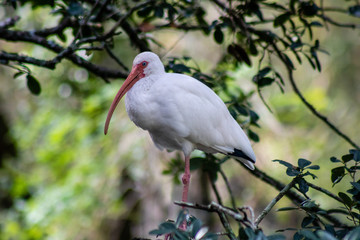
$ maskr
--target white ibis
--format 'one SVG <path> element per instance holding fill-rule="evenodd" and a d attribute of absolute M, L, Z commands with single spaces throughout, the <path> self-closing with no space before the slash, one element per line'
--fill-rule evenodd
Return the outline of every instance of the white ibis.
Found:
<path fill-rule="evenodd" d="M 231 115 L 223 101 L 209 88 L 199 81 L 187 75 L 174 73 L 166 73 L 163 64 L 157 55 L 151 52 L 143 52 L 135 57 L 131 72 L 117 94 L 109 110 L 105 124 L 104 133 L 107 134 L 110 120 L 115 109 L 121 98 L 127 93 L 125 100 L 126 111 L 131 120 L 139 127 L 148 131 L 155 145 L 160 149 L 181 150 L 185 156 L 185 172 L 182 178 L 183 186 L 182 201 L 186 202 L 187 198 L 190 179 L 190 154 L 195 148 L 208 153 L 222 153 L 238 159 L 246 166 L 253 170 L 256 159 L 249 140 L 239 125 Z"/>

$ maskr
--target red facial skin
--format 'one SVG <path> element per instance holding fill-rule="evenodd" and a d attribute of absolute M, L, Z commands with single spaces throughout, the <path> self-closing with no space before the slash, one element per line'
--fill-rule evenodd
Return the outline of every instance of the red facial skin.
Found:
<path fill-rule="evenodd" d="M 121 99 L 126 93 L 126 92 L 130 90 L 133 85 L 142 78 L 145 77 L 144 70 L 148 65 L 148 61 L 144 61 L 134 66 L 133 67 L 129 75 L 124 82 L 114 99 L 110 107 L 105 124 L 104 133 L 106 135 L 108 131 L 109 124 L 114 111 Z"/>

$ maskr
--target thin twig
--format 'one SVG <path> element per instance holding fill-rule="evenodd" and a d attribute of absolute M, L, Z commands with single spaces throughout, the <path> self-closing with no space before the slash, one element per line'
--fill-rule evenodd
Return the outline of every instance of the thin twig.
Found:
<path fill-rule="evenodd" d="M 249 169 L 245 167 L 243 168 L 249 172 L 249 173 L 258 178 L 262 181 L 268 184 L 269 184 L 269 186 L 273 187 L 279 191 L 280 191 L 286 186 L 283 183 L 273 178 L 257 168 L 256 167 L 253 171 Z M 306 199 L 294 191 L 290 189 L 290 190 L 286 192 L 285 196 L 286 196 L 297 206 L 302 205 L 300 204 L 306 200 Z M 321 215 L 336 226 L 339 227 L 348 227 L 347 225 L 343 223 L 335 217 L 332 216 L 327 214 L 328 215 Z M 318 207 L 315 207 L 317 212 L 322 211 L 326 211 Z M 235 160 L 237 161 L 242 165 L 240 161 L 236 159 Z"/>
<path fill-rule="evenodd" d="M 124 69 L 124 70 L 129 71 L 128 67 L 123 63 L 120 60 L 111 50 L 107 43 L 105 42 L 104 46 L 106 51 L 111 58 L 119 65 Z"/>
<path fill-rule="evenodd" d="M 55 64 L 49 61 L 39 59 L 23 55 L 19 55 L 14 53 L 8 53 L 4 51 L 1 51 L 0 54 L 0 60 L 13 61 L 19 62 L 22 63 L 26 63 L 50 69 L 55 69 Z"/>
<path fill-rule="evenodd" d="M 175 201 L 174 204 L 185 207 L 190 208 L 208 211 L 209 212 L 214 212 L 223 213 L 231 217 L 235 220 L 241 222 L 244 220 L 244 217 L 239 213 L 235 210 L 227 207 L 225 207 L 222 205 L 213 201 L 210 204 L 206 205 L 195 203 L 183 202 L 179 201 Z"/>
<path fill-rule="evenodd" d="M 232 230 L 228 220 L 224 213 L 222 212 L 218 212 L 219 217 L 222 223 L 222 224 L 226 230 L 229 234 L 230 239 L 232 240 L 236 240 L 236 237 Z M 216 183 L 212 181 L 209 173 L 209 177 L 211 184 L 213 190 L 220 205 L 218 206 L 222 205 L 222 200 L 215 184 Z"/>
<path fill-rule="evenodd" d="M 325 21 L 335 26 L 347 28 L 351 28 L 353 29 L 360 28 L 360 25 L 354 24 L 344 23 L 340 23 L 335 21 L 329 17 L 324 15 L 318 15 L 318 17 L 319 17 Z"/>
<path fill-rule="evenodd" d="M 232 205 L 232 206 L 235 210 L 237 208 L 236 205 L 235 198 L 231 189 L 231 187 L 226 175 L 225 174 L 221 168 L 220 167 L 219 171 L 221 175 L 224 180 L 226 186 L 229 193 Z"/>
<path fill-rule="evenodd" d="M 210 175 L 208 172 L 209 180 L 210 182 L 213 190 L 217 199 L 218 202 L 220 202 L 218 203 L 222 205 L 223 204 L 222 201 L 221 197 L 216 186 L 214 180 L 213 182 Z"/>
<path fill-rule="evenodd" d="M 257 228 L 259 224 L 263 219 L 270 211 L 279 200 L 294 186 L 298 178 L 299 177 L 295 177 L 290 183 L 286 185 L 272 201 L 268 204 L 255 221 L 255 225 Z"/>
<path fill-rule="evenodd" d="M 311 183 L 307 182 L 307 185 L 312 188 L 321 192 L 338 201 L 342 203 L 343 203 L 342 199 L 337 196 L 329 191 L 318 186 Z"/>
<path fill-rule="evenodd" d="M 280 59 L 281 59 L 285 66 L 287 70 L 290 83 L 293 89 L 296 94 L 308 109 L 317 117 L 321 120 L 331 129 L 338 135 L 341 137 L 351 145 L 357 149 L 360 149 L 360 147 L 345 134 L 342 132 L 335 126 L 323 115 L 318 112 L 314 107 L 314 106 L 309 103 L 305 98 L 297 86 L 294 79 L 293 74 L 293 69 L 287 63 L 287 61 L 282 53 L 278 48 L 275 42 L 272 42 L 271 44 Z"/>

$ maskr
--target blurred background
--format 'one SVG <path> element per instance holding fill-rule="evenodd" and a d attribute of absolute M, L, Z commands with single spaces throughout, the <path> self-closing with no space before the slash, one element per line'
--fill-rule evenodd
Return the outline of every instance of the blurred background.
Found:
<path fill-rule="evenodd" d="M 65 60 L 53 71 L 28 65 L 40 82 L 42 89 L 40 96 L 34 96 L 28 90 L 24 76 L 14 79 L 14 69 L 0 65 L 1 86 L 0 93 L 0 239 L 129 239 L 133 237 L 149 237 L 148 233 L 164 220 L 176 218 L 179 208 L 171 202 L 181 199 L 181 185 L 177 184 L 172 175 L 161 173 L 168 168 L 170 160 L 184 157 L 180 153 L 160 151 L 154 146 L 148 134 L 134 125 L 128 118 L 122 101 L 114 114 L 108 135 L 104 136 L 103 129 L 108 109 L 123 80 L 118 79 L 110 84 Z M 348 152 L 350 146 L 310 113 L 286 83 L 284 94 L 275 85 L 263 89 L 262 93 L 273 112 L 269 111 L 255 92 L 249 100 L 260 117 L 258 133 L 260 141 L 252 144 L 257 157 L 256 166 L 285 183 L 291 180 L 285 173 L 284 167 L 270 160 L 281 159 L 296 164 L 298 157 L 306 158 L 321 166 L 314 181 L 321 186 L 331 188 L 328 164 L 331 156 L 339 157 Z M 322 49 L 329 53 L 319 55 L 322 66 L 322 73 L 317 72 L 307 63 L 297 66 L 295 78 L 300 88 L 309 101 L 338 127 L 356 141 L 360 143 L 360 48 L 360 31 L 330 26 L 314 31 L 314 39 L 320 39 Z M 203 73 L 212 73 L 226 49 L 221 45 L 216 44 L 211 37 L 195 32 L 180 33 L 172 30 L 161 30 L 151 33 L 152 37 L 161 43 L 164 49 L 152 44 L 152 48 L 166 63 L 169 57 L 191 56 Z M 252 206 L 257 216 L 278 192 L 250 175 L 239 164 L 229 160 L 223 167 L 232 185 L 238 206 Z M 58 20 L 50 14 L 51 8 L 32 9 L 29 3 L 14 10 L 0 5 L 0 22 L 9 16 L 20 15 L 21 19 L 16 26 L 20 29 L 35 29 L 53 26 Z M 216 199 L 201 172 L 193 171 L 190 192 L 190 201 L 202 203 Z M 280 228 L 296 227 L 301 219 L 288 213 L 272 211 L 262 224 L 263 229 L 270 233 Z M 251 80 L 257 72 L 257 64 L 252 67 L 241 65 L 229 73 L 235 80 L 234 85 L 247 94 L 257 88 Z M 32 55 L 47 59 L 56 56 L 42 48 L 31 44 L 0 41 L 0 49 Z M 127 67 L 131 68 L 132 60 L 138 54 L 124 34 L 116 37 L 114 52 L 123 59 Z M 87 54 L 83 52 L 83 57 L 101 65 L 117 67 L 116 63 L 101 53 Z M 218 17 L 218 11 L 209 5 L 206 18 L 210 22 Z M 216 183 L 227 204 L 229 200 L 224 183 L 220 180 Z M 322 201 L 320 193 L 310 191 L 310 195 L 317 197 L 322 207 L 332 206 L 333 202 Z M 200 212 L 194 211 L 201 220 L 216 229 L 213 220 L 202 217 Z M 276 207 L 292 206 L 288 199 L 282 199 Z M 195 151 L 194 156 L 203 154 Z M 343 188 L 340 183 L 335 189 Z"/>

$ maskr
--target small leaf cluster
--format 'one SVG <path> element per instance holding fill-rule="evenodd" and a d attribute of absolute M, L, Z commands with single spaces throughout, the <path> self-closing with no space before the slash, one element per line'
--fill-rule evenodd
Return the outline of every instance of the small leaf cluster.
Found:
<path fill-rule="evenodd" d="M 333 186 L 339 183 L 347 176 L 350 178 L 350 184 L 348 189 L 344 192 L 339 192 L 338 195 L 341 199 L 343 203 L 345 208 L 349 212 L 347 218 L 354 222 L 356 225 L 360 224 L 360 180 L 357 179 L 356 174 L 359 168 L 360 158 L 360 150 L 351 149 L 353 150 L 349 150 L 349 153 L 344 155 L 339 159 L 335 157 L 331 157 L 330 160 L 333 163 L 340 163 L 341 166 L 336 167 L 331 170 L 331 179 Z"/>
<path fill-rule="evenodd" d="M 179 153 L 177 153 L 175 158 L 172 158 L 167 164 L 167 168 L 162 171 L 162 174 L 172 176 L 174 184 L 180 184 L 180 177 L 183 173 L 185 165 L 184 162 Z"/>
<path fill-rule="evenodd" d="M 164 235 L 168 237 L 167 239 L 172 240 L 217 240 L 218 238 L 217 234 L 209 232 L 207 227 L 203 226 L 203 224 L 200 220 L 193 216 L 189 214 L 188 210 L 183 210 L 179 212 L 176 222 L 168 221 L 164 222 L 159 225 L 158 229 L 153 230 L 148 234 L 155 235 Z"/>
<path fill-rule="evenodd" d="M 307 169 L 318 170 L 319 166 L 310 164 L 312 163 L 305 159 L 298 159 L 298 166 L 294 166 L 290 163 L 280 160 L 273 160 L 287 167 L 286 174 L 293 177 L 298 186 L 297 188 L 307 199 L 296 207 L 286 207 L 278 209 L 278 211 L 303 211 L 307 214 L 302 220 L 300 229 L 292 228 L 283 229 L 278 231 L 290 230 L 295 231 L 293 239 L 297 240 L 304 239 L 313 239 L 317 240 L 328 239 L 359 239 L 360 235 L 360 180 L 357 180 L 356 175 L 358 169 L 358 165 L 360 161 L 360 150 L 351 149 L 349 153 L 344 155 L 339 159 L 335 157 L 330 157 L 330 162 L 342 165 L 336 167 L 331 170 L 331 182 L 335 185 L 339 183 L 347 177 L 350 181 L 346 192 L 340 192 L 336 195 L 330 195 L 331 193 L 319 186 L 315 186 L 317 190 L 321 191 L 334 199 L 343 205 L 338 208 L 330 209 L 323 209 L 313 200 L 309 198 L 306 194 L 309 188 L 309 184 L 303 178 L 303 176 L 309 175 L 315 178 L 315 175 L 304 170 Z M 345 216 L 349 221 L 353 223 L 353 226 L 344 225 L 340 226 L 323 220 L 325 216 L 332 216 L 335 214 Z"/>
<path fill-rule="evenodd" d="M 304 177 L 310 175 L 314 180 L 317 176 L 306 170 L 316 170 L 320 169 L 319 165 L 312 165 L 312 162 L 308 160 L 299 157 L 298 162 L 298 166 L 295 166 L 288 162 L 281 160 L 273 160 L 273 162 L 278 162 L 282 165 L 286 166 L 287 167 L 286 172 L 287 175 L 291 177 L 295 177 L 295 182 L 296 182 L 298 186 L 300 191 L 304 194 L 308 193 L 309 187 Z"/>

